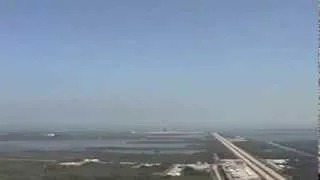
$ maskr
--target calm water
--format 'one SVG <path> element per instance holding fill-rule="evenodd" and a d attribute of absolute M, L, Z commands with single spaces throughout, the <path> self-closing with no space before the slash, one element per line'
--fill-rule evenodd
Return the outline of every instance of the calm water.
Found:
<path fill-rule="evenodd" d="M 98 151 L 118 152 L 129 153 L 154 153 L 154 150 L 150 150 L 150 148 L 154 149 L 160 149 L 160 153 L 189 153 L 198 152 L 199 150 L 188 149 L 185 147 L 192 144 L 186 143 L 158 143 L 154 139 L 151 144 L 150 142 L 144 144 L 142 143 L 129 143 L 132 141 L 138 142 L 139 139 L 87 139 L 56 139 L 38 140 L 34 140 L 26 139 L 24 140 L 18 140 L 0 141 L 0 152 L 21 151 L 59 151 L 63 150 L 78 151 L 83 151 L 89 148 L 103 148 Z M 118 150 L 110 150 L 102 149 L 106 147 L 132 148 L 136 148 L 138 149 L 128 149 L 126 150 L 122 149 Z M 161 148 L 169 148 L 162 151 Z M 138 148 L 149 148 L 148 150 Z M 167 139 L 170 141 L 170 138 Z M 176 148 L 180 148 L 179 150 Z M 184 148 L 184 150 L 180 150 Z"/>
<path fill-rule="evenodd" d="M 295 141 L 308 140 L 306 141 L 313 140 L 317 140 L 316 131 L 311 129 L 309 130 L 262 130 L 258 131 L 258 130 L 247 131 L 243 131 L 227 132 L 225 133 L 235 136 L 241 136 L 262 141 Z"/>
<path fill-rule="evenodd" d="M 93 148 L 100 147 L 98 148 L 109 147 L 134 148 L 152 148 L 156 149 L 160 148 L 172 148 L 165 150 L 161 150 L 161 153 L 189 153 L 198 152 L 198 150 L 191 149 L 185 147 L 191 144 L 187 143 L 156 143 L 156 141 L 152 143 L 147 143 L 143 144 L 137 143 L 130 143 L 130 141 L 138 141 L 140 140 L 145 141 L 145 138 L 132 139 L 124 138 L 121 139 L 59 139 L 36 140 L 31 139 L 20 140 L 0 141 L 0 152 L 9 151 L 18 151 L 37 150 L 52 151 L 63 150 L 82 151 L 88 148 Z M 264 141 L 281 141 L 304 140 L 315 140 L 317 139 L 315 131 L 311 130 L 264 130 L 256 131 L 250 130 L 252 131 L 239 131 L 227 132 L 225 133 L 234 136 L 242 136 L 253 139 Z M 152 150 L 142 150 L 138 149 L 122 150 L 111 150 L 101 149 L 101 151 L 123 152 L 132 153 L 148 153 L 155 152 Z M 166 137 L 165 139 L 170 140 L 170 137 Z M 180 148 L 179 150 L 173 148 Z M 198 136 L 194 137 L 202 138 Z M 181 148 L 185 148 L 183 151 Z M 182 139 L 185 137 L 181 137 Z"/>
<path fill-rule="evenodd" d="M 29 149 L 51 150 L 60 150 L 77 149 L 81 149 L 91 147 L 105 147 L 112 146 L 134 148 L 134 147 L 139 148 L 149 147 L 160 148 L 182 148 L 186 146 L 188 144 L 155 144 L 157 143 L 149 144 L 127 144 L 128 141 L 124 140 L 57 140 L 43 141 L 37 140 L 31 141 L 33 140 L 29 140 L 25 141 L 4 141 L 0 142 L 0 149 L 7 148 Z"/>

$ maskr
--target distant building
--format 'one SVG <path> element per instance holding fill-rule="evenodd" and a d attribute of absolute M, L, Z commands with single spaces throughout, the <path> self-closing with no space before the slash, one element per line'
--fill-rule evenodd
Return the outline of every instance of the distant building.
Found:
<path fill-rule="evenodd" d="M 49 137 L 55 137 L 57 135 L 54 133 L 50 133 L 46 135 Z"/>
<path fill-rule="evenodd" d="M 176 164 L 172 166 L 167 172 L 167 173 L 164 174 L 167 176 L 181 176 L 182 173 L 181 172 L 183 171 L 184 167 L 180 166 L 182 165 Z"/>
<path fill-rule="evenodd" d="M 223 159 L 225 160 L 221 160 L 221 164 L 219 164 L 219 165 L 223 171 L 226 179 L 231 180 L 261 180 L 260 176 L 256 173 L 241 160 L 239 159 Z"/>
<path fill-rule="evenodd" d="M 265 162 L 275 169 L 279 171 L 282 171 L 286 169 L 287 168 L 289 168 L 288 163 L 289 159 L 265 159 Z"/>
<path fill-rule="evenodd" d="M 85 164 L 92 163 L 104 163 L 102 162 L 98 159 L 84 159 L 83 161 L 75 162 L 63 162 L 59 163 L 59 165 L 64 166 L 81 166 Z"/>
<path fill-rule="evenodd" d="M 165 177 L 166 176 L 180 176 L 182 175 L 182 171 L 187 167 L 192 168 L 193 170 L 205 172 L 209 172 L 211 165 L 206 162 L 203 163 L 199 162 L 195 163 L 197 164 L 175 164 L 173 165 L 168 169 L 164 172 Z"/>

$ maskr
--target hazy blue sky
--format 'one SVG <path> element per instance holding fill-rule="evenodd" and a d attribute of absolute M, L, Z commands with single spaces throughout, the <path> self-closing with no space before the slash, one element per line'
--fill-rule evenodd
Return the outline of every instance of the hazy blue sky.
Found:
<path fill-rule="evenodd" d="M 315 100 L 316 76 L 316 2 L 307 0 L 270 0 L 266 1 L 246 0 L 239 1 L 211 0 L 98 0 L 91 1 L 80 0 L 61 0 L 47 1 L 39 0 L 17 1 L 8 0 L 0 2 L 0 124 L 2 128 L 25 127 L 70 127 L 74 125 L 107 128 L 117 125 L 122 126 L 145 127 L 152 125 L 162 126 L 162 120 L 166 125 L 197 127 L 269 127 L 301 127 L 314 125 L 316 121 Z"/>

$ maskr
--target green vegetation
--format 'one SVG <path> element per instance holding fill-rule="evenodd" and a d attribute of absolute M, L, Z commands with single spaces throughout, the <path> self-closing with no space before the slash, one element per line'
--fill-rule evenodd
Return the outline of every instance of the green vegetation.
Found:
<path fill-rule="evenodd" d="M 163 177 L 153 174 L 164 172 L 172 163 L 194 163 L 198 161 L 205 161 L 212 164 L 213 158 L 213 153 L 217 153 L 221 159 L 238 158 L 223 145 L 212 137 L 207 137 L 207 140 L 200 140 L 189 147 L 195 147 L 202 148 L 204 151 L 192 154 L 162 154 L 160 150 L 155 150 L 153 154 L 145 154 L 113 153 L 109 152 L 93 151 L 74 152 L 68 151 L 39 151 L 0 153 L 0 180 L 163 180 L 167 179 L 174 180 L 210 180 L 209 173 L 203 173 L 195 171 L 190 168 L 186 168 L 183 172 L 184 176 L 178 177 Z M 295 179 L 310 179 L 317 175 L 317 160 L 312 158 L 303 157 L 291 152 L 280 149 L 261 141 L 251 141 L 237 142 L 235 144 L 252 154 L 260 158 L 286 158 L 290 159 L 289 166 L 294 167 L 285 172 L 291 175 Z M 86 158 L 98 158 L 102 161 L 113 162 L 113 164 L 89 164 L 79 167 L 64 167 L 58 166 L 53 162 L 39 162 L 11 161 L 5 160 L 9 158 L 16 158 L 40 160 L 75 161 L 82 160 Z M 125 165 L 119 165 L 119 162 L 135 162 L 162 163 L 160 167 L 144 168 L 135 169 Z M 314 151 L 313 146 L 313 142 L 297 142 L 291 141 L 289 142 L 278 142 L 281 144 L 291 146 L 303 150 Z"/>
<path fill-rule="evenodd" d="M 159 153 L 149 154 L 142 154 L 144 153 L 138 154 L 121 153 L 97 152 L 70 152 L 64 151 L 46 152 L 42 152 L 38 152 L 8 153 L 0 153 L 0 158 L 22 158 L 43 159 L 65 161 L 82 160 L 86 158 L 98 158 L 103 161 L 107 161 L 118 162 L 122 161 L 139 162 L 153 162 L 158 163 L 156 162 L 177 163 L 190 163 L 200 161 L 206 161 L 210 160 L 212 156 L 210 151 L 207 151 L 190 154 L 163 154 Z"/>
<path fill-rule="evenodd" d="M 33 163 L 27 162 L 0 162 L 0 179 L 3 180 L 70 180 L 130 180 L 134 179 L 141 180 L 162 180 L 166 179 L 175 180 L 195 179 L 204 180 L 209 180 L 209 175 L 205 173 L 200 173 L 189 169 L 185 172 L 187 176 L 179 177 L 163 177 L 152 174 L 158 172 L 162 172 L 170 166 L 169 164 L 164 164 L 160 167 L 142 168 L 135 169 L 125 165 L 114 165 L 88 164 L 83 166 L 77 167 L 66 167 L 58 166 L 54 164 Z"/>

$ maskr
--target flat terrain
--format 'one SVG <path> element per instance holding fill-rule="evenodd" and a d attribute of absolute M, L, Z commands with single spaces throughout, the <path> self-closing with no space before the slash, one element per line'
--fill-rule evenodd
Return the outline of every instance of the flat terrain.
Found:
<path fill-rule="evenodd" d="M 108 165 L 90 164 L 79 167 L 62 167 L 56 166 L 52 164 L 35 163 L 27 162 L 0 162 L 0 179 L 3 180 L 128 180 L 133 179 L 150 180 L 154 180 L 167 179 L 159 176 L 152 175 L 152 173 L 157 172 L 161 172 L 169 166 L 164 166 L 152 168 L 147 168 L 133 169 L 128 166 L 114 165 Z M 209 180 L 209 175 L 204 173 L 202 174 L 189 175 L 184 177 L 170 178 L 171 180 L 190 179 Z"/>
<path fill-rule="evenodd" d="M 216 145 L 204 137 L 200 138 L 189 138 L 147 137 L 136 136 L 127 138 L 131 141 L 126 141 L 125 145 L 129 145 L 129 147 L 114 146 L 112 150 L 125 150 L 125 153 L 121 152 L 111 152 L 105 151 L 105 147 L 112 147 L 108 145 L 109 140 L 122 140 L 128 137 L 122 134 L 116 135 L 109 134 L 106 136 L 99 135 L 100 139 L 104 142 L 103 146 L 96 148 L 91 148 L 84 150 L 44 150 L 0 151 L 0 179 L 3 180 L 92 180 L 130 180 L 134 179 L 145 180 L 153 180 L 168 179 L 157 175 L 153 175 L 153 173 L 162 173 L 174 163 L 194 163 L 198 161 L 205 161 L 210 162 L 212 158 L 212 154 L 208 148 L 211 147 L 218 150 L 222 153 L 225 150 L 223 146 Z M 54 139 L 46 138 L 48 137 L 30 136 L 21 138 L 21 134 L 14 134 L 8 139 L 2 139 L 3 142 L 7 144 L 11 142 L 16 143 L 21 143 L 24 145 L 29 142 L 37 144 L 55 142 L 56 143 L 60 141 L 62 145 L 73 139 L 78 142 L 80 137 L 75 138 L 71 136 L 64 135 L 64 137 L 60 136 Z M 82 160 L 86 158 L 96 158 L 106 162 L 111 162 L 111 164 L 95 164 L 91 163 L 78 167 L 63 167 L 58 165 L 58 162 L 75 161 Z M 172 177 L 171 180 L 186 180 L 190 179 L 205 180 L 210 180 L 209 173 L 188 173 L 181 177 Z M 161 166 L 146 168 L 132 168 L 131 165 L 120 165 L 120 162 L 132 162 L 161 163 Z M 182 145 L 186 144 L 185 148 L 181 148 L 181 153 L 162 153 L 169 149 L 165 146 L 167 145 Z M 183 149 L 190 149 L 198 149 L 197 153 L 184 153 Z M 96 135 L 83 137 L 89 141 L 96 141 Z M 132 149 L 137 149 L 139 153 L 130 153 Z M 144 153 L 144 149 L 151 150 L 151 153 Z M 153 147 L 155 144 L 164 146 L 165 147 Z M 140 146 L 145 144 L 148 146 Z"/>
<path fill-rule="evenodd" d="M 164 177 L 153 175 L 153 173 L 162 172 L 172 164 L 177 163 L 194 163 L 198 161 L 212 163 L 212 156 L 214 152 L 222 159 L 231 159 L 236 158 L 230 151 L 219 142 L 210 136 L 180 138 L 182 137 L 145 137 L 141 136 L 129 137 L 130 141 L 125 143 L 130 145 L 129 149 L 135 145 L 140 146 L 138 153 L 130 153 L 130 150 L 126 150 L 126 153 L 120 152 L 113 152 L 103 151 L 110 139 L 114 138 L 118 140 L 129 136 L 121 134 L 117 135 L 110 134 L 106 136 L 100 135 L 106 144 L 100 148 L 95 148 L 88 150 L 34 150 L 12 151 L 0 151 L 0 179 L 3 180 L 89 180 L 117 180 L 148 179 L 152 180 L 165 179 Z M 306 157 L 293 152 L 289 152 L 283 149 L 271 145 L 266 141 L 251 139 L 248 141 L 234 143 L 258 158 L 273 159 L 289 159 L 289 165 L 293 168 L 287 169 L 285 173 L 291 175 L 294 180 L 308 179 L 312 179 L 317 176 L 317 161 L 316 157 Z M 314 141 L 302 140 L 282 140 L 274 142 L 300 150 L 311 154 L 316 151 L 316 146 Z M 57 162 L 74 161 L 82 160 L 86 158 L 97 158 L 106 162 L 111 162 L 114 164 L 88 164 L 81 167 L 64 167 L 56 166 Z M 132 162 L 163 163 L 160 167 L 133 169 L 129 166 L 123 165 L 119 165 L 119 162 Z M 167 146 L 175 145 L 180 146 L 186 144 L 185 148 L 197 149 L 199 152 L 191 153 L 178 152 L 172 153 L 165 153 Z M 186 176 L 169 178 L 173 180 L 186 180 L 190 179 L 205 180 L 210 180 L 209 174 L 203 174 L 191 173 Z M 11 140 L 6 139 L 2 139 L 3 142 L 17 141 L 20 136 L 14 135 Z M 84 138 L 90 141 L 97 138 L 95 134 L 90 137 L 84 136 Z M 144 146 L 139 145 L 146 145 L 151 151 L 151 153 L 144 153 Z M 164 145 L 164 148 L 152 148 L 153 144 Z M 22 140 L 24 141 L 35 140 L 30 136 Z M 74 138 L 77 142 L 80 137 L 75 138 L 68 135 L 69 140 Z M 57 137 L 65 144 L 65 138 Z M 37 140 L 40 144 L 44 139 Z M 120 149 L 115 146 L 115 150 Z M 52 139 L 46 139 L 47 142 Z"/>
<path fill-rule="evenodd" d="M 294 180 L 309 179 L 314 179 L 317 175 L 317 168 L 318 166 L 316 157 L 309 157 L 300 155 L 296 153 L 277 148 L 265 142 L 259 141 L 248 141 L 244 142 L 239 142 L 235 143 L 235 144 L 254 155 L 261 158 L 270 159 L 289 159 L 289 165 L 293 168 L 286 170 L 286 174 L 291 175 Z M 300 141 L 282 141 L 278 143 L 280 143 L 283 145 L 290 145 L 297 148 L 304 146 L 303 150 L 307 150 L 311 153 L 314 146 L 312 142 Z M 307 143 L 310 146 L 306 146 Z"/>

